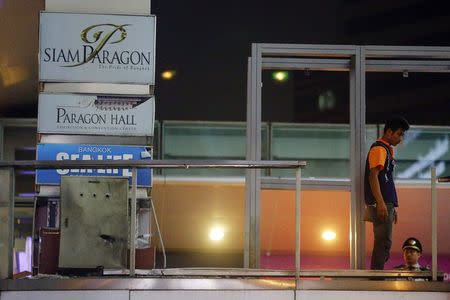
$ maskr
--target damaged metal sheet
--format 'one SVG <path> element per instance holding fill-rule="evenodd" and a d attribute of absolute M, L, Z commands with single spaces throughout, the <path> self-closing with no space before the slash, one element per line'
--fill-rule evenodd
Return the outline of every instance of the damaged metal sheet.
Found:
<path fill-rule="evenodd" d="M 95 268 L 101 266 L 105 268 L 125 268 L 128 239 L 128 178 L 98 177 L 75 177 L 63 176 L 61 180 L 61 233 L 59 263 L 59 268 Z"/>

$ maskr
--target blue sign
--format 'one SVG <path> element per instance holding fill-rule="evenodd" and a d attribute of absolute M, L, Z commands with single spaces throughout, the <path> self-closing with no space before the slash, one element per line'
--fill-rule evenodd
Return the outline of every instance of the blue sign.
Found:
<path fill-rule="evenodd" d="M 57 161 L 68 160 L 129 160 L 152 159 L 146 147 L 140 146 L 123 146 L 101 145 L 59 144 L 37 144 L 37 160 L 53 160 Z M 131 178 L 132 174 L 131 169 L 121 169 L 116 168 L 112 169 L 54 169 L 50 170 L 44 169 L 40 169 L 36 170 L 36 184 L 49 185 L 59 185 L 61 176 L 122 176 L 129 177 L 129 181 L 131 186 Z M 150 167 L 145 169 L 137 169 L 137 185 L 143 187 L 152 187 L 152 171 Z"/>

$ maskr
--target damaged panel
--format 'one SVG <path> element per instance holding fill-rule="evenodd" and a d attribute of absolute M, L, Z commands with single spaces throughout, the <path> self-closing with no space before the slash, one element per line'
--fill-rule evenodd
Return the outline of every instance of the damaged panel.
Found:
<path fill-rule="evenodd" d="M 99 266 L 106 268 L 120 268 L 125 267 L 128 241 L 128 179 L 124 178 L 98 177 L 76 177 L 62 176 L 61 181 L 61 233 L 59 263 L 59 268 L 95 268 Z"/>

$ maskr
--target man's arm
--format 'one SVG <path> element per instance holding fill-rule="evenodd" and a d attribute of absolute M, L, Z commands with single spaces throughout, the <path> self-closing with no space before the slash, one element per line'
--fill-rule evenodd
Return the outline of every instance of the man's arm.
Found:
<path fill-rule="evenodd" d="M 371 169 L 370 168 L 369 177 L 369 181 L 372 193 L 376 201 L 377 215 L 379 219 L 385 222 L 387 221 L 388 215 L 387 208 L 385 204 L 385 202 L 381 193 L 378 177 L 381 168 L 382 167 L 378 166 Z"/>

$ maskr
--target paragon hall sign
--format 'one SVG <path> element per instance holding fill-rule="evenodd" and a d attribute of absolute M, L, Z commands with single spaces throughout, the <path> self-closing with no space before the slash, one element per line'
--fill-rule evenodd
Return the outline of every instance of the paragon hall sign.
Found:
<path fill-rule="evenodd" d="M 154 85 L 155 61 L 155 33 L 156 21 L 155 16 L 128 16 L 61 13 L 41 12 L 40 19 L 39 81 L 62 82 L 98 82 L 144 84 Z"/>
<path fill-rule="evenodd" d="M 138 136 L 153 136 L 155 103 L 154 97 L 126 97 L 104 96 L 60 94 L 39 94 L 38 125 L 38 133 L 80 134 L 105 135 Z"/>

